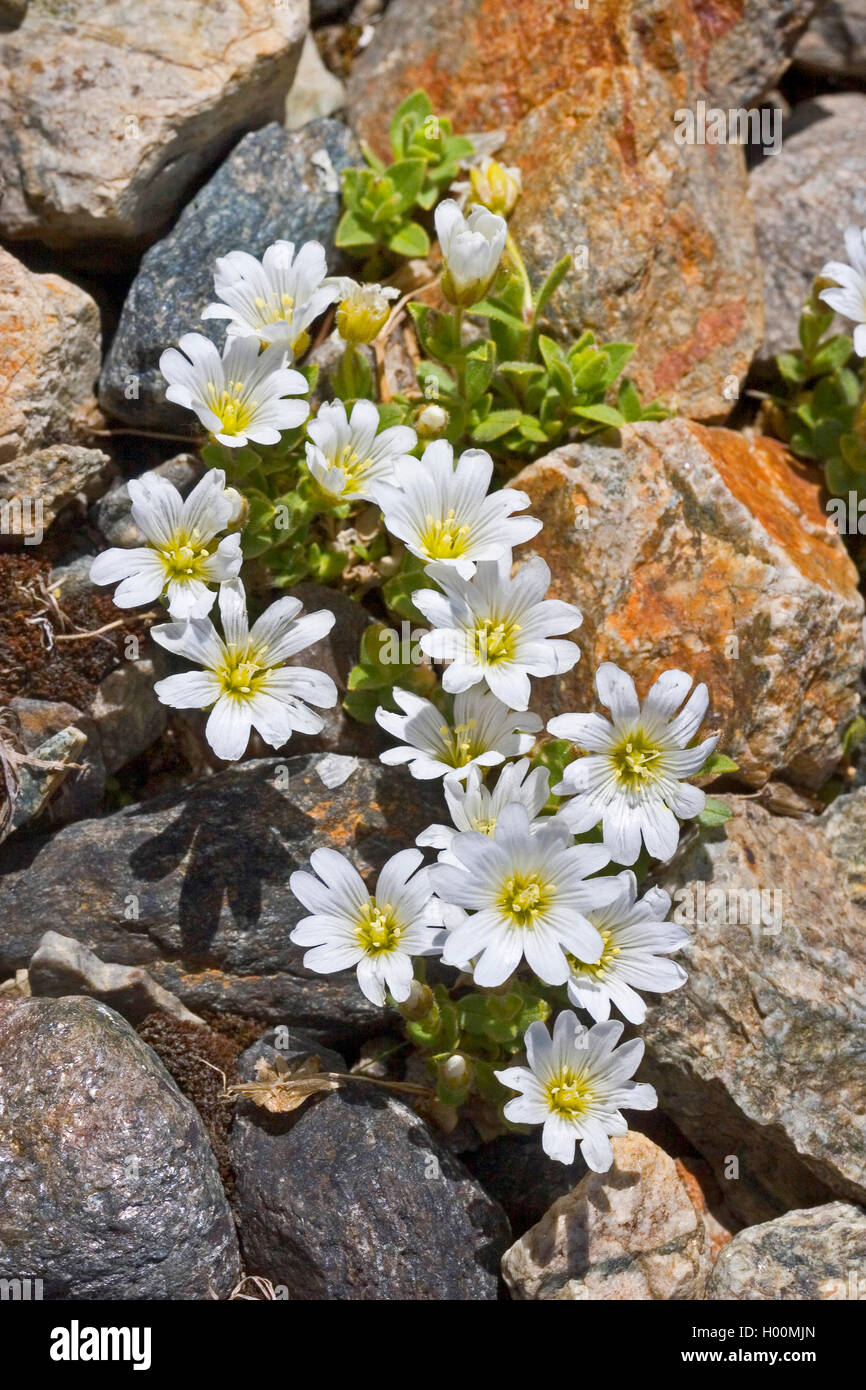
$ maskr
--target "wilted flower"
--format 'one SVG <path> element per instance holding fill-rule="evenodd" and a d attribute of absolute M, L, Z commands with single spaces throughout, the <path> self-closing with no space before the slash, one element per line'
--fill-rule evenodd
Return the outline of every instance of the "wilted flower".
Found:
<path fill-rule="evenodd" d="M 482 299 L 496 273 L 505 244 L 507 229 L 505 219 L 476 205 L 465 217 L 455 200 L 447 199 L 437 206 L 434 216 L 436 231 L 443 256 L 442 291 L 446 299 L 454 305 L 468 307 Z"/>
<path fill-rule="evenodd" d="M 402 746 L 386 750 L 380 754 L 380 760 L 387 765 L 407 763 L 413 776 L 425 780 L 444 776 L 465 777 L 473 763 L 482 767 L 498 765 L 508 758 L 527 754 L 534 745 L 534 735 L 543 727 L 540 718 L 532 713 L 516 714 L 487 691 L 471 690 L 458 695 L 454 701 L 453 719 L 447 719 L 433 703 L 397 686 L 391 692 L 403 715 L 378 707 L 375 720 L 396 738 L 404 741 Z"/>
<path fill-rule="evenodd" d="M 860 357 L 866 357 L 866 231 L 853 226 L 845 231 L 845 246 L 851 264 L 832 261 L 823 267 L 820 277 L 837 281 L 839 287 L 822 289 L 819 297 L 838 313 L 843 315 L 857 324 L 853 338 L 855 350 Z"/>
<path fill-rule="evenodd" d="M 277 343 L 296 356 L 305 349 L 309 325 L 336 299 L 337 291 L 334 285 L 326 280 L 327 268 L 324 247 L 315 241 L 303 244 L 296 256 L 294 243 L 279 239 L 266 250 L 261 262 L 248 253 L 239 250 L 217 259 L 214 280 L 219 303 L 212 303 L 201 313 L 204 319 L 229 319 L 227 335 L 251 337 L 266 345 Z"/>
<path fill-rule="evenodd" d="M 281 432 L 301 425 L 310 413 L 307 400 L 285 400 L 285 396 L 300 396 L 308 392 L 308 383 L 301 373 L 285 366 L 285 348 L 277 342 L 260 354 L 257 338 L 237 337 L 227 340 L 222 358 L 213 343 L 201 334 L 186 334 L 179 341 L 179 349 L 169 348 L 160 357 L 160 371 L 168 383 L 165 398 L 193 411 L 218 441 L 229 447 L 242 447 L 250 441 L 268 445 L 279 443 Z"/>
<path fill-rule="evenodd" d="M 417 468 L 417 460 L 406 457 L 418 440 L 412 427 L 397 425 L 389 427 L 379 433 L 380 417 L 376 406 L 369 400 L 356 401 L 349 419 L 342 401 L 322 404 L 315 419 L 308 424 L 307 432 L 312 442 L 306 445 L 307 466 L 321 489 L 337 500 L 373 499 L 373 485 L 395 478 L 397 464 L 404 459 Z"/>
<path fill-rule="evenodd" d="M 709 698 L 705 684 L 698 685 L 679 714 L 675 714 L 692 686 L 692 677 L 680 670 L 664 671 L 640 704 L 632 678 L 612 663 L 603 663 L 595 674 L 599 698 L 611 711 L 613 723 L 598 714 L 566 714 L 552 718 L 547 727 L 554 736 L 567 739 L 590 754 L 567 765 L 555 792 L 574 797 L 559 811 L 575 834 L 581 834 L 602 821 L 604 841 L 616 862 L 627 865 L 637 861 L 642 838 L 650 855 L 663 861 L 675 854 L 679 837 L 677 817 L 690 819 L 704 810 L 705 792 L 679 779 L 697 774 L 716 745 L 718 736 L 711 736 L 692 748 L 691 743 L 706 713 Z"/>
<path fill-rule="evenodd" d="M 399 298 L 399 289 L 378 284 L 361 284 L 348 277 L 334 277 L 326 283 L 333 287 L 338 303 L 336 314 L 336 325 L 341 338 L 348 343 L 357 344 L 372 342 L 384 326 L 390 313 L 390 301 Z"/>
<path fill-rule="evenodd" d="M 152 601 L 165 594 L 170 615 L 178 619 L 205 616 L 211 608 L 217 593 L 207 586 L 238 576 L 242 561 L 239 534 L 226 535 L 216 546 L 210 542 L 230 525 L 237 508 L 238 493 L 225 488 L 225 473 L 213 468 L 205 473 L 185 501 L 178 490 L 168 480 L 151 473 L 128 483 L 133 519 L 149 543 L 145 547 L 112 548 L 95 557 L 89 573 L 93 584 L 108 584 L 121 580 L 113 598 L 118 607 L 132 607 Z"/>
<path fill-rule="evenodd" d="M 293 893 L 313 915 L 301 920 L 289 936 L 294 943 L 309 947 L 303 958 L 305 967 L 323 974 L 356 967 L 358 983 L 365 996 L 378 1006 L 385 1004 L 385 988 L 398 1003 L 409 999 L 413 976 L 412 957 L 438 952 L 439 931 L 429 925 L 431 893 L 426 868 L 414 873 L 423 860 L 420 850 L 406 849 L 392 856 L 382 868 L 374 894 L 369 893 L 359 873 L 344 856 L 331 849 L 316 849 L 309 860 L 318 878 L 306 871 L 294 871 L 289 882 Z"/>
<path fill-rule="evenodd" d="M 522 185 L 521 170 L 515 166 L 507 166 L 489 158 L 484 158 L 479 164 L 471 167 L 469 171 L 471 186 L 471 201 L 484 207 L 494 213 L 507 218 L 513 210 L 521 193 Z"/>
<path fill-rule="evenodd" d="M 515 1124 L 543 1124 L 542 1146 L 548 1157 L 567 1164 L 573 1163 L 575 1146 L 579 1142 L 583 1159 L 592 1171 L 606 1172 L 614 1160 L 609 1136 L 622 1136 L 629 1130 L 619 1108 L 653 1110 L 658 1102 L 653 1086 L 630 1080 L 643 1056 L 644 1042 L 636 1039 L 616 1047 L 624 1026 L 616 1021 L 598 1023 L 588 1030 L 582 1027 L 574 1013 L 566 1011 L 557 1015 L 552 1038 L 543 1022 L 532 1022 L 524 1037 L 529 1067 L 514 1066 L 495 1073 L 502 1084 L 522 1094 L 505 1105 L 503 1114 Z"/>
<path fill-rule="evenodd" d="M 544 598 L 550 584 L 550 571 L 541 557 L 533 557 L 510 578 L 508 562 L 480 563 L 473 579 L 464 580 L 443 564 L 430 564 L 425 571 L 444 591 L 415 590 L 412 601 L 433 626 L 420 640 L 421 649 L 435 660 L 451 662 L 443 675 L 443 687 L 450 692 L 462 691 L 483 680 L 502 701 L 516 709 L 527 709 L 530 695 L 530 677 L 560 674 L 574 667 L 580 655 L 577 645 L 554 636 L 575 630 L 582 620 L 579 609 L 563 601 Z"/>
<path fill-rule="evenodd" d="M 220 637 L 209 617 L 152 627 L 151 636 L 167 650 L 201 665 L 204 670 L 173 675 L 155 683 L 156 694 L 163 703 L 178 708 L 212 708 L 204 733 L 218 757 L 234 761 L 244 754 L 252 727 L 275 749 L 285 745 L 293 732 L 320 733 L 324 722 L 304 701 L 326 708 L 335 706 L 339 694 L 331 677 L 313 668 L 283 666 L 284 661 L 322 638 L 336 621 L 333 613 L 325 609 L 298 618 L 302 605 L 299 599 L 287 596 L 271 605 L 249 629 L 243 584 L 237 578 L 220 586 L 219 606 L 224 636 Z"/>
<path fill-rule="evenodd" d="M 627 869 L 616 877 L 621 891 L 612 903 L 587 914 L 605 943 L 601 956 L 594 963 L 569 957 L 568 998 L 575 1006 L 585 1009 L 598 1021 L 608 1019 L 612 1003 L 631 1023 L 642 1023 L 646 1015 L 646 1003 L 635 990 L 642 989 L 654 993 L 671 992 L 687 980 L 686 971 L 677 963 L 668 959 L 667 955 L 689 943 L 689 935 L 683 928 L 665 920 L 670 909 L 670 896 L 660 888 L 651 887 L 638 902 L 636 877 Z"/>
<path fill-rule="evenodd" d="M 467 579 L 475 572 L 476 562 L 507 556 L 510 562 L 511 548 L 535 536 L 543 524 L 536 518 L 511 516 L 530 505 L 527 494 L 510 488 L 487 494 L 494 470 L 491 456 L 481 449 L 464 450 L 455 464 L 452 446 L 443 439 L 427 445 L 420 462 L 410 458 L 397 462 L 394 484 L 377 484 L 374 497 L 382 510 L 386 528 L 420 559 L 440 562 L 440 568 L 451 569 Z"/>
<path fill-rule="evenodd" d="M 462 967 L 472 960 L 475 984 L 491 988 L 506 982 L 524 957 L 535 974 L 548 985 L 564 984 L 569 976 L 568 953 L 584 959 L 598 959 L 603 949 L 603 939 L 587 918 L 587 912 L 612 901 L 620 888 L 615 878 L 587 878 L 609 864 L 610 853 L 600 844 L 566 844 L 558 827 L 532 829 L 526 807 L 514 802 L 502 809 L 491 837 L 472 831 L 456 834 L 450 845 L 448 862 L 439 862 L 430 869 L 431 884 L 442 903 L 471 913 L 449 931 L 443 946 L 444 961 Z"/>

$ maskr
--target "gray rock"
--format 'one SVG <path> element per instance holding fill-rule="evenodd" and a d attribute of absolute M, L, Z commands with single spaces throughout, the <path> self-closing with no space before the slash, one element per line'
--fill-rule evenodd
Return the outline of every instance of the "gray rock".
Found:
<path fill-rule="evenodd" d="M 661 882 L 673 897 L 674 916 L 694 937 L 679 958 L 688 973 L 688 983 L 668 996 L 651 996 L 643 1035 L 648 1046 L 642 1075 L 656 1086 L 661 1105 L 711 1164 L 728 1207 L 747 1225 L 770 1219 L 792 1207 L 814 1206 L 838 1196 L 855 1201 L 866 1200 L 866 1126 L 862 1106 L 862 1058 L 866 1040 L 866 1012 L 862 984 L 866 954 L 866 919 L 863 884 L 866 854 L 866 788 L 837 800 L 822 816 L 803 820 L 774 816 L 750 799 L 731 797 L 732 818 L 723 828 L 686 835 L 680 852 L 666 869 Z"/>
<path fill-rule="evenodd" d="M 4 1199 L 0 1238 L 0 1277 L 41 1279 L 46 1299 L 201 1299 L 226 1296 L 239 1276 L 237 1240 L 215 1161 L 199 1115 L 154 1055 L 117 1013 L 92 999 L 0 1000 L 0 1178 Z"/>
<path fill-rule="evenodd" d="M 148 646 L 148 656 L 133 660 L 125 660 L 100 681 L 88 712 L 98 727 L 104 763 L 108 773 L 112 774 L 150 747 L 165 729 L 167 718 L 166 707 L 159 701 L 153 683 L 167 673 L 167 660 L 163 651 L 151 642 Z"/>
<path fill-rule="evenodd" d="M 46 932 L 29 964 L 28 975 L 32 996 L 61 998 L 68 995 L 83 995 L 100 1000 L 120 1014 L 135 1026 L 150 1013 L 159 1011 L 184 1022 L 201 1024 L 203 1020 L 185 1008 L 177 998 L 157 984 L 142 967 L 105 964 L 92 952 L 72 938 L 53 932 Z"/>
<path fill-rule="evenodd" d="M 61 729 L 37 745 L 31 752 L 32 762 L 18 764 L 18 786 L 11 817 L 4 833 L 6 837 L 39 817 L 60 785 L 73 774 L 73 767 L 86 744 L 86 735 L 78 728 L 71 726 Z"/>
<path fill-rule="evenodd" d="M 866 1213 L 859 1207 L 837 1202 L 810 1209 L 790 1211 L 773 1221 L 744 1229 L 721 1251 L 710 1276 L 706 1297 L 711 1300 L 729 1301 L 794 1300 L 862 1300 L 866 1294 Z"/>
<path fill-rule="evenodd" d="M 19 455 L 12 461 L 0 464 L 0 503 L 11 501 L 12 505 L 7 516 L 4 510 L 3 534 L 21 536 L 27 544 L 40 543 L 43 534 L 61 512 L 81 496 L 85 502 L 92 500 L 101 492 L 110 464 L 108 456 L 99 450 L 75 444 L 56 444 L 33 452 Z M 21 520 L 16 519 L 19 509 Z"/>
<path fill-rule="evenodd" d="M 214 259 L 239 247 L 259 257 L 275 239 L 286 238 L 298 244 L 311 239 L 321 240 L 333 261 L 333 237 L 339 214 L 339 179 L 322 167 L 323 153 L 336 172 L 360 160 L 356 144 L 346 127 L 336 120 L 320 120 L 292 132 L 274 123 L 244 138 L 186 208 L 169 235 L 146 253 L 129 293 L 100 379 L 100 399 L 106 411 L 134 426 L 192 433 L 199 426 L 191 413 L 166 402 L 158 362 L 161 352 L 188 331 L 202 332 L 221 343 L 225 333 L 225 322 L 199 319 L 203 310 L 213 299 Z"/>
<path fill-rule="evenodd" d="M 186 788 L 101 818 L 66 827 L 32 847 L 26 867 L 14 852 L 14 840 L 0 856 L 5 891 L 0 896 L 0 977 L 28 964 L 48 924 L 60 918 L 63 930 L 110 963 L 145 966 L 154 979 L 199 1014 L 211 1008 L 308 1030 L 318 1039 L 333 1042 L 382 1030 L 383 1012 L 365 1000 L 351 971 L 329 976 L 313 975 L 301 966 L 303 949 L 289 943 L 289 931 L 305 912 L 288 888 L 291 871 L 306 866 L 312 850 L 325 842 L 346 851 L 363 873 L 378 868 L 391 854 L 413 843 L 416 833 L 443 815 L 441 786 L 416 782 L 404 771 L 365 761 L 341 787 L 329 792 L 317 775 L 318 756 L 250 761 Z"/>
<path fill-rule="evenodd" d="M 94 509 L 96 524 L 110 546 L 132 548 L 146 544 L 146 539 L 132 518 L 131 509 L 132 505 L 127 483 L 123 481 L 111 488 L 99 501 Z M 167 479 L 185 496 L 202 473 L 202 462 L 193 454 L 182 453 L 142 475 L 142 479 L 152 474 Z"/>
<path fill-rule="evenodd" d="M 0 38 L 0 172 L 3 182 L 0 228 L 7 238 L 40 238 L 53 246 L 81 249 L 106 242 L 134 248 L 154 237 L 182 204 L 185 192 L 247 129 L 280 116 L 308 24 L 307 0 L 225 0 L 218 5 L 201 5 L 198 0 L 167 0 L 143 7 L 130 0 L 33 0 L 17 30 Z"/>
<path fill-rule="evenodd" d="M 31 753 L 47 739 L 72 726 L 81 731 L 85 740 L 73 759 L 81 765 L 81 769 L 65 778 L 51 802 L 50 813 L 52 824 L 62 824 L 98 813 L 102 808 L 106 776 L 98 729 L 94 721 L 67 703 L 28 699 L 19 697 L 11 700 L 11 707 L 19 719 L 23 745 Z"/>
<path fill-rule="evenodd" d="M 516 1239 L 541 1220 L 553 1203 L 570 1192 L 588 1172 L 578 1149 L 574 1164 L 568 1165 L 549 1159 L 540 1148 L 537 1131 L 529 1135 L 505 1134 L 481 1146 L 475 1151 L 464 1155 L 464 1162 L 487 1193 L 504 1208 Z"/>
<path fill-rule="evenodd" d="M 49 576 L 49 587 L 62 592 L 58 595 L 61 599 L 105 592 L 101 587 L 93 584 L 90 579 L 90 571 L 94 557 L 93 552 L 76 556 L 55 566 Z"/>
<path fill-rule="evenodd" d="M 245 1101 L 238 1106 L 229 1143 L 236 1180 L 235 1207 L 247 1269 L 266 1276 L 297 1300 L 495 1300 L 498 1260 L 510 1237 L 506 1216 L 406 1105 L 367 1084 L 357 1083 L 311 1100 L 290 1115 L 274 1115 Z M 251 1078 L 253 1056 L 246 1052 L 238 1065 L 242 1077 Z"/>
<path fill-rule="evenodd" d="M 848 225 L 866 226 L 866 94 L 851 93 L 819 97 L 818 101 L 794 110 L 792 122 L 795 132 L 785 136 L 780 154 L 757 163 L 750 174 L 750 196 L 755 212 L 758 251 L 763 267 L 765 308 L 765 337 L 757 359 L 768 364 L 777 353 L 798 347 L 798 317 L 815 278 L 828 260 L 846 260 L 843 233 Z"/>
<path fill-rule="evenodd" d="M 810 74 L 832 79 L 866 79 L 866 0 L 829 0 L 818 13 L 800 40 L 794 54 L 795 65 Z"/>

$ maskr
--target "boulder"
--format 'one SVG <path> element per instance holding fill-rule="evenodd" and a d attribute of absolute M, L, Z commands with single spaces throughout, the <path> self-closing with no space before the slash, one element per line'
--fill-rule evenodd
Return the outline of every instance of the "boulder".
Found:
<path fill-rule="evenodd" d="M 0 1232 L 0 1278 L 41 1280 L 44 1298 L 66 1300 L 190 1300 L 226 1297 L 239 1277 L 238 1245 L 231 1216 L 201 1119 L 151 1051 L 115 1011 L 91 999 L 0 999 L 0 1179 L 5 1198 Z"/>
<path fill-rule="evenodd" d="M 233 0 L 203 8 L 197 0 L 166 0 L 158 6 L 141 7 L 132 0 L 67 0 L 59 9 L 55 0 L 32 0 L 20 27 L 0 38 L 0 166 L 3 194 L 0 204 L 0 232 L 10 239 L 38 238 L 55 247 L 82 250 L 95 243 L 136 247 L 152 239 L 182 204 L 186 192 L 246 129 L 279 117 L 294 74 L 308 20 L 307 0 Z"/>
<path fill-rule="evenodd" d="M 866 1295 L 866 1213 L 862 1208 L 837 1202 L 810 1209 L 791 1211 L 773 1221 L 749 1227 L 739 1233 L 720 1255 L 713 1269 L 707 1289 L 707 1299 L 723 1301 L 836 1300 L 862 1300 Z"/>
<path fill-rule="evenodd" d="M 794 64 L 808 74 L 835 81 L 866 78 L 866 0 L 830 0 L 819 11 L 798 43 L 794 53 Z"/>
<path fill-rule="evenodd" d="M 50 931 L 45 933 L 30 962 L 27 972 L 32 996 L 60 998 L 73 994 L 99 999 L 115 1010 L 135 1026 L 150 1014 L 156 1011 L 187 1023 L 200 1024 L 201 1020 L 182 1005 L 178 999 L 153 981 L 146 970 L 140 967 L 105 964 L 92 952 L 72 938 Z"/>
<path fill-rule="evenodd" d="M 719 746 L 739 764 L 741 778 L 758 786 L 777 771 L 806 786 L 821 786 L 842 755 L 842 736 L 859 708 L 858 681 L 863 659 L 861 624 L 863 607 L 855 569 L 840 538 L 828 530 L 819 481 L 797 467 L 779 443 L 676 419 L 623 428 L 620 448 L 581 443 L 565 446 L 521 471 L 513 484 L 530 495 L 531 511 L 545 526 L 524 551 L 543 555 L 552 570 L 552 595 L 579 605 L 585 618 L 575 637 L 583 655 L 568 675 L 535 683 L 535 705 L 543 715 L 596 709 L 593 674 L 603 660 L 629 668 L 643 690 L 663 670 L 678 666 L 708 684 L 712 703 L 705 729 L 720 732 Z"/>

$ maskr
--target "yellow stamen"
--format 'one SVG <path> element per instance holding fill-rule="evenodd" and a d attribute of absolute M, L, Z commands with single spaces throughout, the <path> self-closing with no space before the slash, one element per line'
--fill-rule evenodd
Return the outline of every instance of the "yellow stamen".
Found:
<path fill-rule="evenodd" d="M 378 955 L 392 951 L 397 947 L 403 933 L 403 928 L 398 924 L 392 907 L 388 903 L 383 909 L 371 898 L 362 908 L 356 931 L 357 939 L 367 955 Z"/>

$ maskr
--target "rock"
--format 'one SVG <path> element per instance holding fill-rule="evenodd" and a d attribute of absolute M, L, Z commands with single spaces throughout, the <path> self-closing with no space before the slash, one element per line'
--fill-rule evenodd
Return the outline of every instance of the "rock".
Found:
<path fill-rule="evenodd" d="M 315 238 L 323 243 L 333 263 L 333 238 L 340 210 L 339 171 L 361 159 L 349 130 L 337 120 L 313 121 L 299 131 L 287 131 L 275 123 L 245 137 L 188 205 L 167 237 L 148 250 L 131 287 L 100 380 L 100 399 L 107 412 L 136 427 L 188 432 L 199 426 L 191 413 L 164 401 L 165 385 L 157 369 L 161 352 L 188 331 L 202 332 L 221 344 L 225 333 L 225 321 L 199 320 L 203 310 L 213 299 L 214 259 L 239 247 L 259 257 L 279 237 L 299 243 Z"/>
<path fill-rule="evenodd" d="M 56 592 L 59 599 L 64 602 L 72 598 L 77 598 L 107 593 L 105 589 L 92 583 L 90 579 L 90 571 L 95 553 L 85 553 L 55 566 L 49 574 L 48 587 Z"/>
<path fill-rule="evenodd" d="M 863 1299 L 866 1288 L 866 1212 L 858 1207 L 836 1202 L 806 1210 L 791 1211 L 775 1220 L 742 1230 L 719 1256 L 711 1275 L 707 1290 L 707 1299 L 729 1301 Z"/>
<path fill-rule="evenodd" d="M 95 301 L 77 286 L 55 274 L 34 274 L 4 249 L 0 247 L 0 388 L 5 406 L 0 424 L 0 465 L 81 433 L 93 422 L 96 405 L 94 390 L 100 367 L 100 315 Z"/>
<path fill-rule="evenodd" d="M 675 1157 L 675 1162 L 680 1179 L 705 1226 L 709 1244 L 711 1261 L 715 1260 L 720 1252 L 731 1239 L 740 1224 L 725 1205 L 720 1188 L 710 1165 L 699 1157 Z"/>
<path fill-rule="evenodd" d="M 76 823 L 33 845 L 26 868 L 9 848 L 0 852 L 0 873 L 6 873 L 0 904 L 0 977 L 28 964 L 48 924 L 62 912 L 62 929 L 108 963 L 145 966 L 155 980 L 198 1014 L 213 1010 L 309 1030 L 318 1040 L 334 1042 L 380 1031 L 387 1016 L 363 998 L 353 971 L 327 976 L 310 974 L 301 965 L 303 949 L 289 943 L 289 932 L 305 911 L 290 892 L 289 877 L 294 868 L 306 867 L 312 849 L 324 843 L 346 851 L 363 872 L 379 868 L 390 855 L 412 843 L 420 830 L 443 815 L 441 786 L 414 782 L 404 771 L 365 761 L 341 787 L 329 792 L 317 774 L 318 757 L 250 760 L 189 787 L 100 818 Z"/>
<path fill-rule="evenodd" d="M 688 837 L 660 880 L 673 897 L 675 919 L 693 934 L 693 943 L 678 956 L 689 976 L 686 985 L 668 996 L 648 996 L 644 1074 L 659 1092 L 659 1102 L 712 1166 L 728 1207 L 746 1225 L 769 1219 L 793 1206 L 812 1206 L 838 1195 L 857 1202 L 866 1199 L 861 1063 L 866 1034 L 862 981 L 866 956 L 866 788 L 836 800 L 822 816 L 801 820 L 774 816 L 749 798 L 730 797 L 733 817 L 725 826 Z"/>
<path fill-rule="evenodd" d="M 795 49 L 794 60 L 796 66 L 809 74 L 832 79 L 866 79 L 866 0 L 829 0 L 814 18 Z"/>
<path fill-rule="evenodd" d="M 858 709 L 857 681 L 863 658 L 861 623 L 863 608 L 854 567 L 839 537 L 828 532 L 819 484 L 795 469 L 780 443 L 674 419 L 623 428 L 620 449 L 585 443 L 563 447 L 523 470 L 513 482 L 530 495 L 532 511 L 545 525 L 529 549 L 544 556 L 551 568 L 553 595 L 579 604 L 585 618 L 576 635 L 583 656 L 571 674 L 538 683 L 534 693 L 542 714 L 596 709 L 592 675 L 602 661 L 614 661 L 630 670 L 644 689 L 664 668 L 681 667 L 709 686 L 712 704 L 706 727 L 720 731 L 719 747 L 739 763 L 741 778 L 757 786 L 777 771 L 806 786 L 821 786 L 842 754 L 841 738 Z"/>
<path fill-rule="evenodd" d="M 9 239 L 40 238 L 53 247 L 78 249 L 96 243 L 135 247 L 152 238 L 181 206 L 187 189 L 251 127 L 279 117 L 299 58 L 308 16 L 305 0 L 235 0 L 203 10 L 197 0 L 175 0 L 142 10 L 130 0 L 68 0 L 59 12 L 55 0 L 33 0 L 17 31 L 0 38 L 0 154 L 3 185 L 0 230 Z"/>
<path fill-rule="evenodd" d="M 146 539 L 132 518 L 131 511 L 132 505 L 127 483 L 123 481 L 118 483 L 98 501 L 94 510 L 96 524 L 110 546 L 132 548 L 146 544 Z M 189 453 L 182 453 L 142 475 L 142 479 L 151 476 L 158 476 L 167 479 L 185 496 L 202 474 L 202 465 L 197 456 Z"/>
<path fill-rule="evenodd" d="M 86 502 L 99 493 L 111 460 L 99 450 L 75 444 L 57 444 L 30 453 L 17 456 L 15 460 L 0 465 L 0 506 L 8 502 L 8 521 L 4 513 L 3 534 L 24 537 L 24 544 L 40 544 L 43 535 L 61 512 L 81 495 Z"/>
<path fill-rule="evenodd" d="M 88 712 L 98 727 L 104 763 L 107 773 L 112 774 L 143 752 L 157 739 L 166 727 L 167 711 L 154 692 L 154 683 L 167 673 L 167 663 L 162 651 L 149 644 L 147 657 L 124 661 L 100 681 Z"/>
<path fill-rule="evenodd" d="M 292 130 L 302 128 L 308 121 L 329 116 L 341 110 L 346 105 L 346 91 L 344 83 L 324 65 L 312 34 L 308 33 L 305 39 L 294 81 L 286 103 L 284 123 L 287 129 Z"/>
<path fill-rule="evenodd" d="M 797 347 L 799 313 L 811 290 L 813 281 L 828 260 L 846 260 L 843 233 L 848 225 L 866 226 L 866 96 L 856 93 L 825 96 L 805 107 L 795 107 L 792 133 L 786 134 L 780 155 L 757 163 L 750 175 L 750 197 L 754 208 L 758 251 L 763 268 L 766 327 L 759 360 L 769 364 L 777 353 Z"/>
<path fill-rule="evenodd" d="M 355 1083 L 310 1101 L 290 1115 L 274 1115 L 247 1102 L 239 1105 L 232 1128 L 231 1153 L 236 1179 L 236 1210 L 246 1267 L 266 1277 L 296 1300 L 496 1300 L 498 1260 L 510 1237 L 506 1216 L 405 1104 L 368 1084 Z M 249 1052 L 239 1061 L 241 1076 L 253 1076 Z"/>
<path fill-rule="evenodd" d="M 72 726 L 82 733 L 85 740 L 73 759 L 82 765 L 81 770 L 65 778 L 50 805 L 50 821 L 56 825 L 96 814 L 101 810 L 104 796 L 106 775 L 98 729 L 93 720 L 68 703 L 18 698 L 11 700 L 11 707 L 19 719 L 23 745 L 31 753 L 47 739 Z"/>
<path fill-rule="evenodd" d="M 0 1278 L 40 1278 L 46 1299 L 202 1299 L 226 1296 L 239 1277 L 237 1240 L 213 1156 L 199 1116 L 152 1053 L 122 1018 L 104 1005 L 88 998 L 0 1000 L 0 1179 L 4 1194 L 3 1222 L 0 1231 Z"/>
<path fill-rule="evenodd" d="M 513 1297 L 519 1299 L 566 1300 L 677 1300 L 702 1298 L 711 1262 L 705 1226 L 691 1202 L 673 1160 L 644 1136 L 633 1132 L 613 1140 L 614 1164 L 608 1174 L 587 1173 L 570 1194 L 559 1198 L 541 1220 L 512 1245 L 503 1258 L 502 1271 Z"/>
<path fill-rule="evenodd" d="M 519 1237 L 541 1220 L 555 1201 L 569 1193 L 588 1171 L 578 1151 L 575 1161 L 571 1166 L 548 1159 L 541 1149 L 536 1132 L 529 1135 L 504 1134 L 463 1157 L 466 1165 L 487 1193 L 502 1206 L 508 1217 L 514 1236 Z"/>
<path fill-rule="evenodd" d="M 310 8 L 311 14 L 311 22 L 316 25 L 333 19 L 351 7 L 353 0 L 311 0 Z"/>
<path fill-rule="evenodd" d="M 157 984 L 144 968 L 106 964 L 74 939 L 50 931 L 45 933 L 30 962 L 28 972 L 31 993 L 35 996 L 61 998 L 68 995 L 84 995 L 101 1000 L 135 1026 L 155 1010 L 188 1023 L 201 1024 L 202 1020 L 185 1008 L 177 998 Z"/>
<path fill-rule="evenodd" d="M 725 380 L 741 381 L 762 335 L 761 287 L 741 147 L 676 143 L 677 113 L 693 109 L 701 95 L 725 109 L 750 106 L 778 80 L 798 35 L 815 7 L 814 0 L 753 0 L 716 12 L 711 26 L 694 6 L 660 6 L 657 0 L 612 0 L 579 7 L 548 0 L 433 0 L 420 16 L 414 0 L 392 0 L 369 47 L 356 60 L 348 85 L 349 107 L 356 130 L 383 154 L 392 110 L 413 88 L 426 88 L 436 111 L 453 118 L 459 131 L 504 128 L 507 138 L 500 157 L 522 168 L 524 191 L 510 224 L 536 283 L 567 253 L 577 260 L 550 308 L 558 333 L 577 336 L 589 327 L 607 339 L 637 342 L 630 372 L 647 400 L 659 395 L 697 418 L 724 418 L 731 408 Z"/>
<path fill-rule="evenodd" d="M 0 29 L 13 28 L 22 20 L 26 12 L 29 0 L 0 0 Z"/>
<path fill-rule="evenodd" d="M 31 763 L 21 763 L 18 768 L 18 785 L 10 820 L 0 836 L 4 838 L 33 821 L 44 811 L 55 792 L 70 775 L 85 745 L 86 735 L 79 729 L 69 725 L 52 735 L 33 749 Z"/>

